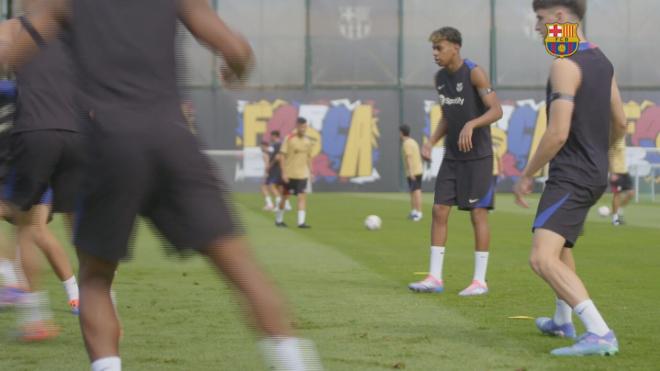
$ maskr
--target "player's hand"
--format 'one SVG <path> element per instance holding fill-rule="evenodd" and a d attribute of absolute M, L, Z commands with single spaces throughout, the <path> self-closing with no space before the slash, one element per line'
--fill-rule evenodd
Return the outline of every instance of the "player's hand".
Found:
<path fill-rule="evenodd" d="M 284 184 L 288 184 L 289 183 L 289 179 L 288 176 L 284 175 L 282 175 L 282 180 Z"/>
<path fill-rule="evenodd" d="M 408 178 L 409 179 L 412 181 L 415 181 L 416 180 L 414 175 L 409 175 Z"/>
<path fill-rule="evenodd" d="M 425 142 L 422 147 L 421 154 L 422 158 L 426 161 L 431 161 L 432 150 L 432 146 L 430 142 Z"/>
<path fill-rule="evenodd" d="M 611 182 L 615 182 L 619 179 L 619 175 L 615 174 L 611 174 L 610 178 Z"/>
<path fill-rule="evenodd" d="M 461 152 L 469 152 L 473 148 L 472 141 L 472 136 L 474 128 L 472 122 L 467 122 L 459 134 L 458 147 Z"/>
<path fill-rule="evenodd" d="M 521 176 L 517 182 L 514 186 L 513 191 L 516 198 L 515 203 L 524 208 L 529 208 L 529 204 L 525 198 L 525 196 L 529 195 L 532 191 L 533 180 L 531 177 Z"/>

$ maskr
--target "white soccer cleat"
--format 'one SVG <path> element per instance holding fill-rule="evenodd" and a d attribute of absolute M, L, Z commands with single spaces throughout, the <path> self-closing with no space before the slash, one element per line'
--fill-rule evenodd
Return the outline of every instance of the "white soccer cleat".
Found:
<path fill-rule="evenodd" d="M 444 284 L 442 280 L 439 280 L 429 274 L 424 280 L 417 282 L 409 284 L 408 288 L 414 292 L 435 293 L 440 293 L 444 291 Z"/>
<path fill-rule="evenodd" d="M 488 293 L 488 288 L 486 283 L 475 280 L 473 280 L 471 284 L 465 289 L 459 293 L 459 296 L 464 296 L 462 297 L 470 296 L 474 296 L 483 295 L 487 293 Z"/>

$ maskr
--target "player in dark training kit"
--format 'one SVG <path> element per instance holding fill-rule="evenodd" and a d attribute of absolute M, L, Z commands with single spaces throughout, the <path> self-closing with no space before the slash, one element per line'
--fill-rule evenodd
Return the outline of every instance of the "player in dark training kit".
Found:
<path fill-rule="evenodd" d="M 614 76 L 613 66 L 600 49 L 586 40 L 581 29 L 577 32 L 581 41 L 577 53 L 567 58 L 558 58 L 553 62 L 547 89 L 548 127 L 537 149 L 514 189 L 519 205 L 529 207 L 523 196 L 531 192 L 534 175 L 550 161 L 549 175 L 533 225 L 534 236 L 530 262 L 533 270 L 549 284 L 556 294 L 556 311 L 553 318 L 538 318 L 536 324 L 541 332 L 552 335 L 574 338 L 576 334 L 572 321 L 572 309 L 583 322 L 587 331 L 573 346 L 555 349 L 552 354 L 561 356 L 610 355 L 618 352 L 618 341 L 591 300 L 585 286 L 575 272 L 575 264 L 571 250 L 581 232 L 590 207 L 594 205 L 606 189 L 608 180 L 608 148 L 625 134 L 626 123 L 619 91 Z M 545 38 L 548 24 L 580 23 L 586 11 L 586 0 L 533 0 L 533 7 L 538 19 L 536 29 Z"/>
<path fill-rule="evenodd" d="M 121 369 L 118 347 L 119 325 L 111 300 L 110 289 L 119 260 L 129 256 L 128 247 L 137 214 L 149 218 L 166 239 L 178 249 L 192 249 L 202 254 L 238 288 L 253 317 L 257 328 L 265 337 L 266 353 L 276 369 L 298 370 L 317 369 L 316 361 L 303 359 L 300 341 L 293 336 L 281 298 L 249 254 L 243 231 L 229 202 L 224 186 L 213 174 L 209 160 L 204 157 L 196 140 L 186 127 L 181 111 L 176 77 L 175 38 L 177 22 L 181 21 L 196 37 L 223 56 L 228 66 L 221 71 L 226 82 L 237 82 L 247 76 L 252 58 L 251 49 L 246 41 L 223 23 L 206 0 L 151 0 L 110 2 L 103 0 L 55 0 L 43 3 L 40 11 L 33 14 L 12 43 L 5 59 L 18 64 L 33 49 L 41 37 L 51 40 L 62 24 L 68 24 L 73 32 L 75 57 L 80 69 L 84 99 L 80 104 L 89 114 L 89 121 L 85 123 L 91 152 L 84 189 L 77 213 L 75 239 L 80 265 L 80 317 L 83 336 L 94 370 L 116 371 Z"/>
<path fill-rule="evenodd" d="M 70 48 L 70 34 L 64 31 L 59 34 L 57 40 L 48 45 L 41 43 L 36 57 L 16 70 L 17 96 L 15 124 L 11 130 L 11 149 L 9 169 L 2 198 L 12 207 L 12 219 L 17 225 L 16 237 L 22 271 L 26 279 L 25 286 L 28 291 L 22 297 L 19 308 L 22 312 L 19 324 L 19 336 L 24 340 L 43 340 L 55 335 L 46 293 L 38 291 L 41 266 L 35 246 L 42 250 L 65 288 L 73 313 L 78 314 L 78 287 L 69 259 L 62 246 L 47 226 L 50 212 L 73 213 L 75 199 L 82 178 L 84 155 L 83 140 L 78 127 L 78 111 L 75 106 L 76 86 L 74 69 Z M 20 22 L 26 22 L 22 17 L 3 25 L 20 29 Z M 35 1 L 23 1 L 23 9 L 29 12 Z"/>
<path fill-rule="evenodd" d="M 445 155 L 436 181 L 433 211 L 432 240 L 429 275 L 423 280 L 409 285 L 410 289 L 417 292 L 443 292 L 442 270 L 447 236 L 447 223 L 452 206 L 457 206 L 461 210 L 470 211 L 475 234 L 475 270 L 472 283 L 460 293 L 461 297 L 487 294 L 486 275 L 490 235 L 488 223 L 488 211 L 494 207 L 494 184 L 492 176 L 493 159 L 490 125 L 502 117 L 501 106 L 485 71 L 470 60 L 461 58 L 462 37 L 459 31 L 450 27 L 444 27 L 432 33 L 429 39 L 433 45 L 433 55 L 437 64 L 442 68 L 435 77 L 435 84 L 442 109 L 442 119 L 422 150 L 424 157 L 430 158 L 432 147 L 445 136 Z"/>

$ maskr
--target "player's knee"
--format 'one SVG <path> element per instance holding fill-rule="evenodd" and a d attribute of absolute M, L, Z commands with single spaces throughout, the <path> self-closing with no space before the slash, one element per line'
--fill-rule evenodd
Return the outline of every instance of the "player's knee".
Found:
<path fill-rule="evenodd" d="M 532 253 L 529 260 L 529 264 L 533 271 L 540 276 L 543 276 L 552 269 L 554 263 L 553 259 L 546 255 L 541 254 L 537 253 Z"/>
<path fill-rule="evenodd" d="M 448 220 L 448 212 L 447 207 L 446 207 L 442 205 L 434 205 L 432 211 L 432 213 L 433 223 L 437 225 L 446 225 Z"/>

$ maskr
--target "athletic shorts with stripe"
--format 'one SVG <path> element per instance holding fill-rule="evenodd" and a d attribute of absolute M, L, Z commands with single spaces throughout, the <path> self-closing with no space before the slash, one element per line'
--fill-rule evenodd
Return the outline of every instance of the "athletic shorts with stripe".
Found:
<path fill-rule="evenodd" d="M 577 185 L 571 182 L 553 179 L 549 179 L 546 183 L 538 208 L 537 213 L 532 230 L 540 228 L 549 230 L 558 234 L 565 239 L 565 247 L 573 247 L 579 237 L 583 232 L 584 223 L 590 209 L 600 198 L 606 189 L 606 185 L 593 187 Z"/>

